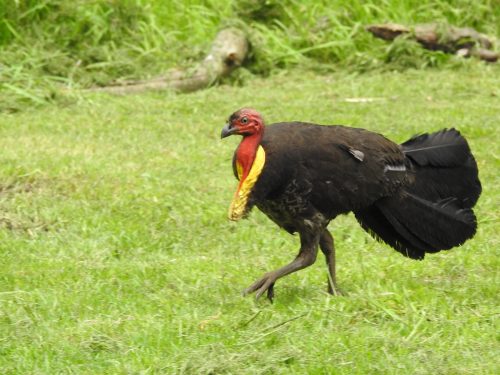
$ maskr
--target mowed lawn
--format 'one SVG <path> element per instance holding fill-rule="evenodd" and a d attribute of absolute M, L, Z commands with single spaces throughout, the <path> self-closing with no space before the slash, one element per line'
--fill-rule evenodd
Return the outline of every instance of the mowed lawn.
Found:
<path fill-rule="evenodd" d="M 0 117 L 0 374 L 12 374 L 499 374 L 499 325 L 500 67 L 477 63 L 456 70 L 389 73 L 315 75 L 311 73 L 289 72 L 266 78 L 247 79 L 243 86 L 221 86 L 191 94 L 152 93 L 122 97 L 90 93 L 69 107 L 49 106 Z M 277 281 L 275 303 L 242 296 L 241 291 L 264 273 L 291 261 L 299 248 L 298 238 L 281 230 L 256 209 L 248 219 L 234 224 L 227 219 L 227 210 L 236 185 L 231 168 L 232 153 L 239 141 L 238 137 L 220 140 L 220 131 L 228 116 L 241 106 L 252 106 L 262 112 L 268 123 L 291 120 L 365 127 L 401 143 L 417 133 L 455 126 L 467 137 L 478 162 L 484 191 L 476 208 L 479 225 L 476 237 L 461 247 L 414 261 L 371 239 L 349 214 L 329 224 L 336 241 L 339 283 L 346 295 L 333 298 L 326 293 L 326 268 L 321 255 L 314 266 Z"/>

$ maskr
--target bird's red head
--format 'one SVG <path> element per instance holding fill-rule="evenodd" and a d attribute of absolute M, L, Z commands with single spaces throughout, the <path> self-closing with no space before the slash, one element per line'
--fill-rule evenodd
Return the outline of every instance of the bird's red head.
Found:
<path fill-rule="evenodd" d="M 221 133 L 221 139 L 229 136 L 235 134 L 246 136 L 250 136 L 256 134 L 262 135 L 264 128 L 264 122 L 262 117 L 259 112 L 253 109 L 249 108 L 242 108 L 234 113 L 230 116 L 228 122 L 224 127 Z"/>

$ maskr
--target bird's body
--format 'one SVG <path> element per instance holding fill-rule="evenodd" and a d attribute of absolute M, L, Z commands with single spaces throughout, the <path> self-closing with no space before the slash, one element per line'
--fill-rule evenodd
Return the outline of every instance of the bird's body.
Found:
<path fill-rule="evenodd" d="M 266 154 L 266 163 L 252 191 L 250 202 L 254 201 L 258 208 L 272 218 L 276 215 L 280 216 L 276 223 L 291 232 L 296 232 L 305 220 L 311 220 L 313 216 L 321 215 L 327 220 L 331 220 L 338 215 L 368 206 L 382 197 L 392 195 L 408 179 L 404 170 L 404 155 L 399 147 L 380 135 L 360 129 L 337 126 L 324 126 L 295 122 L 297 123 L 280 123 L 267 126 L 261 144 Z M 383 170 L 387 166 L 401 167 L 401 173 L 396 167 L 394 171 Z"/>
<path fill-rule="evenodd" d="M 265 127 L 261 116 L 252 109 L 243 109 L 230 116 L 230 122 L 223 131 L 223 136 L 240 133 L 244 137 L 233 157 L 233 170 L 240 183 L 230 210 L 230 218 L 237 220 L 247 215 L 254 205 L 278 225 L 291 233 L 298 232 L 301 238 L 301 248 L 297 257 L 292 263 L 276 271 L 269 273 L 248 288 L 248 292 L 257 291 L 258 296 L 267 290 L 272 300 L 274 282 L 280 277 L 312 264 L 316 257 L 318 245 L 325 254 L 330 273 L 329 290 L 336 291 L 333 239 L 326 227 L 337 215 L 353 212 L 363 228 L 378 239 L 385 242 L 408 257 L 421 260 L 427 252 L 435 252 L 457 246 L 475 234 L 476 220 L 471 208 L 477 200 L 481 191 L 476 164 L 465 139 L 454 129 L 418 136 L 401 145 L 396 144 L 379 134 L 362 129 L 339 126 L 324 126 L 298 122 L 273 124 Z"/>

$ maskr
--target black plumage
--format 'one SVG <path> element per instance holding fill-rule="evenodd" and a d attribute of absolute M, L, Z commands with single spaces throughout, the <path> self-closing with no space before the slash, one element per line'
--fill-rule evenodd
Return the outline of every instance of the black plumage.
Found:
<path fill-rule="evenodd" d="M 329 292 L 336 292 L 333 238 L 327 230 L 328 223 L 338 215 L 353 212 L 360 225 L 377 239 L 386 243 L 404 255 L 414 259 L 423 259 L 426 253 L 432 253 L 458 246 L 473 236 L 476 230 L 476 219 L 472 210 L 481 192 L 477 166 L 464 137 L 456 129 L 442 130 L 436 133 L 419 135 L 399 145 L 376 133 L 361 129 L 341 126 L 324 126 L 300 122 L 280 123 L 264 126 L 262 118 L 254 109 L 243 109 L 234 113 L 222 133 L 223 137 L 233 134 L 243 135 L 243 139 L 235 154 L 233 165 L 236 177 L 241 179 L 235 200 L 244 196 L 243 213 L 232 213 L 233 220 L 245 216 L 255 205 L 277 224 L 291 233 L 299 232 L 302 245 L 295 260 L 286 266 L 265 275 L 245 291 L 256 292 L 258 297 L 267 290 L 268 297 L 272 300 L 274 282 L 280 277 L 308 266 L 315 261 L 318 245 L 326 257 L 329 273 Z M 258 148 L 263 148 L 265 161 L 255 180 L 245 187 L 245 178 L 252 173 Z"/>

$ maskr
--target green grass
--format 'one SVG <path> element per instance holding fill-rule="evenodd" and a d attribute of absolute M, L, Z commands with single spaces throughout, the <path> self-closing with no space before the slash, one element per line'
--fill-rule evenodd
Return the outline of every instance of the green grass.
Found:
<path fill-rule="evenodd" d="M 411 26 L 418 23 L 436 22 L 474 28 L 494 38 L 500 36 L 500 7 L 497 0 L 409 0 L 394 2 L 379 0 L 308 1 L 290 0 L 185 0 L 180 2 L 155 0 L 0 0 L 0 111 L 17 111 L 49 102 L 66 103 L 79 99 L 68 95 L 68 89 L 105 85 L 122 80 L 145 78 L 161 74 L 173 67 L 189 68 L 204 58 L 217 31 L 226 26 L 236 26 L 246 31 L 252 47 L 250 55 L 236 80 L 241 81 L 253 75 L 267 75 L 279 70 L 297 66 L 328 72 L 343 69 L 360 72 L 364 71 L 451 66 L 457 64 L 457 58 L 443 53 L 423 50 L 416 42 L 402 40 L 393 45 L 374 38 L 364 29 L 367 24 L 393 22 Z"/>
<path fill-rule="evenodd" d="M 499 374 L 498 310 L 499 224 L 499 68 L 476 63 L 457 70 L 390 72 L 364 75 L 341 73 L 324 75 L 295 71 L 249 82 L 243 87 L 221 86 L 188 95 L 161 93 L 122 97 L 99 94 L 83 97 L 77 104 L 63 108 L 52 106 L 0 116 L 0 257 L 0 374 L 222 374 Z M 477 158 L 484 190 L 476 210 L 480 224 L 476 237 L 460 248 L 430 256 L 422 262 L 410 260 L 366 235 L 351 216 L 340 217 L 330 225 L 337 246 L 339 283 L 347 295 L 333 298 L 326 293 L 326 268 L 322 259 L 312 266 L 277 282 L 275 304 L 242 297 L 240 292 L 263 273 L 291 261 L 299 247 L 298 239 L 280 230 L 256 209 L 249 220 L 231 223 L 225 216 L 236 185 L 230 165 L 237 138 L 219 140 L 220 130 L 231 111 L 243 106 L 253 106 L 263 113 L 267 121 L 304 120 L 327 124 L 337 123 L 368 128 L 401 142 L 416 133 L 455 126 L 467 137 Z M 382 99 L 369 103 L 346 103 L 345 98 L 374 97 Z"/>

